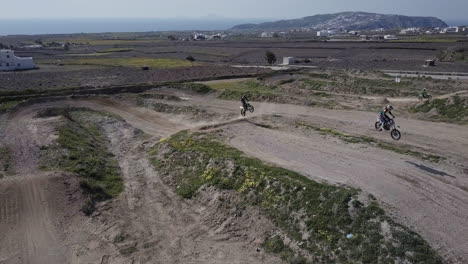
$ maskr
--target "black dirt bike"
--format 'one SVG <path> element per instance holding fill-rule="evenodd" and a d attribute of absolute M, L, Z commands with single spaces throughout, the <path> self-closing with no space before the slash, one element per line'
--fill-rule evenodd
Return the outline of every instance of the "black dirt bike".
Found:
<path fill-rule="evenodd" d="M 254 112 L 254 108 L 250 103 L 246 103 L 246 107 L 245 108 L 243 104 L 240 108 L 241 108 L 241 115 L 244 116 L 246 115 L 246 111 L 248 111 L 252 113 Z"/>
<path fill-rule="evenodd" d="M 419 101 L 426 100 L 430 100 L 432 99 L 432 95 L 425 93 L 427 94 L 421 93 L 418 94 L 418 99 Z"/>
<path fill-rule="evenodd" d="M 398 140 L 401 138 L 401 134 L 399 130 L 398 131 L 397 126 L 395 123 L 394 119 L 390 119 L 388 122 L 384 123 L 383 128 L 384 130 L 389 131 L 390 131 L 391 136 L 394 140 Z M 382 121 L 379 115 L 376 122 L 375 121 L 375 126 L 376 130 L 381 131 L 381 127 Z"/>

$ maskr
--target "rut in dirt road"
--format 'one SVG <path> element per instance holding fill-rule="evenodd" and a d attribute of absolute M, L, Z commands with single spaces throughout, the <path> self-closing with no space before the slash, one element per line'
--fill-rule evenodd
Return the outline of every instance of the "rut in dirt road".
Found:
<path fill-rule="evenodd" d="M 11 263 L 65 263 L 67 259 L 67 253 L 63 243 L 67 227 L 63 224 L 70 215 L 67 211 L 76 208 L 69 199 L 71 195 L 69 188 L 71 183 L 69 179 L 61 173 L 41 171 L 38 167 L 40 146 L 47 144 L 54 139 L 54 129 L 57 119 L 34 119 L 35 111 L 24 109 L 9 116 L 5 120 L 1 135 L 1 142 L 11 150 L 14 161 L 14 175 L 8 177 L 0 182 L 0 239 L 0 262 Z"/>
<path fill-rule="evenodd" d="M 232 263 L 281 263 L 278 259 L 263 254 L 259 254 L 254 250 L 248 250 L 250 242 L 239 238 L 226 239 L 227 234 L 223 228 L 212 222 L 211 209 L 203 207 L 192 201 L 185 201 L 164 183 L 154 169 L 143 149 L 146 143 L 142 139 L 143 135 L 126 123 L 112 121 L 102 124 L 106 134 L 110 140 L 110 150 L 117 156 L 125 181 L 125 192 L 114 204 L 114 214 L 108 214 L 107 222 L 119 222 L 116 235 L 122 234 L 126 236 L 124 245 L 117 244 L 117 247 L 123 247 L 134 242 L 138 250 L 129 257 L 142 263 L 219 263 L 228 259 Z M 120 260 L 121 256 L 110 254 L 106 259 L 110 264 Z"/>

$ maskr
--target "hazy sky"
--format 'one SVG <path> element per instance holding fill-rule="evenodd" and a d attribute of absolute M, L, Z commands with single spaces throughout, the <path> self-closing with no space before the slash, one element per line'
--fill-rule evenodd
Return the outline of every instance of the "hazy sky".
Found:
<path fill-rule="evenodd" d="M 126 17 L 133 18 L 139 17 L 144 18 L 196 18 L 210 16 L 233 18 L 295 18 L 322 13 L 330 13 L 344 11 L 365 11 L 392 14 L 398 14 L 424 16 L 436 16 L 443 19 L 468 20 L 468 0 L 332 0 L 25 0 L 1 0 L 2 18 L 16 18 L 20 19 L 39 18 L 118 18 Z"/>

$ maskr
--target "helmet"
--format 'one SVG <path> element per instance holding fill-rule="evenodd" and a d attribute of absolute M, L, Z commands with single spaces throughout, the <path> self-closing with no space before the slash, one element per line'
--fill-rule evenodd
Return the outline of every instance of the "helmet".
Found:
<path fill-rule="evenodd" d="M 391 105 L 387 105 L 386 108 L 386 109 L 390 110 L 390 111 L 394 109 L 395 108 Z"/>

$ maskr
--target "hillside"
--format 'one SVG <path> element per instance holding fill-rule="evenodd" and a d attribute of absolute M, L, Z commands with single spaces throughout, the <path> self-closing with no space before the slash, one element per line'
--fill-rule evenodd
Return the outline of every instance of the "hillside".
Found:
<path fill-rule="evenodd" d="M 389 15 L 372 13 L 358 12 L 341 12 L 343 13 L 327 14 L 321 14 L 297 19 L 274 21 L 276 22 L 268 22 L 257 24 L 244 24 L 235 26 L 230 30 L 239 31 L 281 30 L 285 30 L 301 28 L 311 28 L 319 30 L 324 29 L 337 29 L 341 28 L 349 30 L 369 30 L 382 28 L 387 29 L 417 27 L 427 28 L 432 27 L 447 27 L 448 25 L 443 21 L 434 17 L 414 17 L 398 15 Z"/>

